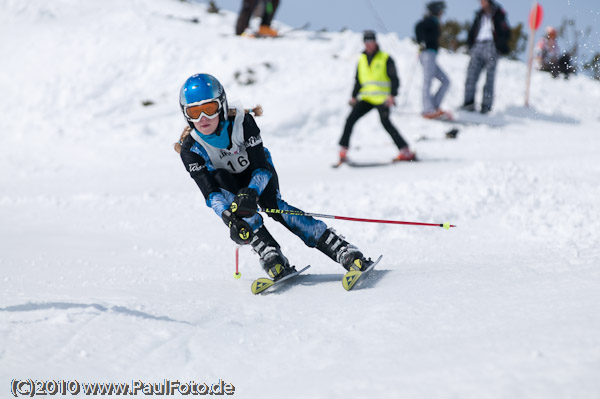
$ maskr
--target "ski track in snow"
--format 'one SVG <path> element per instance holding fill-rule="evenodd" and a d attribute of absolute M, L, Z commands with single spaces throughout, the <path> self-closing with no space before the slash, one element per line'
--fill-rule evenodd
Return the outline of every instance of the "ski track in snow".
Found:
<path fill-rule="evenodd" d="M 392 33 L 378 36 L 382 48 L 394 56 L 403 85 L 391 118 L 424 161 L 378 168 L 329 168 L 337 156 L 337 144 L 346 116 L 357 54 L 362 50 L 361 32 L 330 33 L 294 32 L 278 40 L 250 40 L 229 36 L 236 14 L 206 14 L 204 5 L 166 0 L 94 1 L 1 0 L 0 5 L 0 43 L 3 117 L 0 121 L 0 372 L 0 396 L 7 395 L 12 378 L 64 379 L 96 382 L 161 381 L 165 378 L 213 383 L 222 378 L 236 387 L 236 398 L 295 398 L 516 398 L 595 398 L 600 390 L 600 229 L 599 113 L 600 85 L 580 75 L 564 82 L 534 71 L 529 110 L 521 106 L 526 66 L 519 62 L 499 61 L 494 111 L 482 123 L 463 126 L 457 140 L 442 139 L 452 125 L 420 119 L 421 68 L 415 64 L 416 46 Z M 359 217 L 457 224 L 452 230 L 326 220 L 370 256 L 385 256 L 362 289 L 346 293 L 341 286 L 342 269 L 268 218 L 265 222 L 293 264 L 313 266 L 298 281 L 270 294 L 252 296 L 249 283 L 263 275 L 256 256 L 247 248 L 240 249 L 242 279 L 233 280 L 235 247 L 222 223 L 208 208 L 171 146 L 185 125 L 176 100 L 180 86 L 189 75 L 201 71 L 215 74 L 225 85 L 229 99 L 263 105 L 266 114 L 257 121 L 277 167 L 283 198 L 305 211 Z M 374 113 L 357 122 L 350 152 L 356 160 L 391 159 L 397 153 Z M 453 81 L 444 105 L 451 109 L 461 105 L 468 55 L 440 52 L 439 61 Z M 480 115 L 458 115 L 481 123 Z M 242 84 L 249 75 L 257 82 L 251 86 Z M 198 25 L 181 19 L 199 18 Z M 423 134 L 433 140 L 414 141 Z"/>

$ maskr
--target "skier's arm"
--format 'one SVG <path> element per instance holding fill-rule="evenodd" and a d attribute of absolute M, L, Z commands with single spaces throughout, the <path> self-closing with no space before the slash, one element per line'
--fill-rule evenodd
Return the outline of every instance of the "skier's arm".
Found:
<path fill-rule="evenodd" d="M 246 114 L 243 121 L 244 145 L 249 161 L 248 172 L 252 174 L 248 185 L 239 189 L 233 201 L 230 206 L 222 215 L 226 216 L 228 211 L 235 216 L 242 218 L 249 218 L 256 215 L 258 200 L 268 184 L 272 176 L 272 172 L 269 169 L 268 162 L 262 142 L 260 131 L 253 118 L 250 114 Z"/>
<path fill-rule="evenodd" d="M 354 85 L 352 93 L 352 98 L 355 99 L 357 98 L 359 92 L 361 87 L 358 76 L 358 67 L 355 76 Z"/>
<path fill-rule="evenodd" d="M 399 77 L 398 77 L 396 69 L 395 64 L 391 56 L 389 56 L 387 62 L 387 72 L 389 77 L 391 81 L 391 93 L 392 97 L 396 97 L 398 94 L 399 89 L 400 85 Z"/>
<path fill-rule="evenodd" d="M 505 55 L 510 52 L 509 43 L 511 32 L 504 10 L 500 8 L 496 12 L 493 18 L 495 36 L 495 43 L 498 50 L 501 54 Z"/>
<path fill-rule="evenodd" d="M 425 18 L 423 25 L 423 40 L 426 49 L 438 50 L 439 45 L 438 40 L 439 42 L 440 31 L 439 24 L 435 22 L 434 18 Z"/>
<path fill-rule="evenodd" d="M 467 45 L 469 49 L 471 49 L 475 43 L 477 34 L 479 30 L 481 15 L 478 11 L 475 16 L 474 20 L 470 28 L 469 29 L 467 39 Z"/>
<path fill-rule="evenodd" d="M 260 130 L 256 124 L 255 120 L 251 115 L 247 114 L 244 120 L 244 137 L 246 149 L 250 163 L 249 167 L 252 173 L 248 188 L 255 190 L 259 198 L 272 177 L 272 173 L 269 169 L 269 164 L 265 152 L 260 134 Z"/>
<path fill-rule="evenodd" d="M 223 211 L 229 207 L 229 203 L 221 193 L 220 188 L 213 177 L 210 171 L 214 169 L 207 154 L 205 152 L 202 147 L 196 146 L 194 150 L 200 153 L 190 150 L 194 142 L 193 138 L 189 137 L 182 144 L 180 156 L 186 169 L 201 191 L 206 201 L 206 205 L 214 210 L 217 215 L 221 217 Z"/>

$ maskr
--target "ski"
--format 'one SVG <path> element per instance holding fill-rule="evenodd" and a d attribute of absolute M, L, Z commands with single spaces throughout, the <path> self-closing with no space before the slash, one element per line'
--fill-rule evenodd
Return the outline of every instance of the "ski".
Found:
<path fill-rule="evenodd" d="M 364 282 L 364 277 L 368 275 L 380 261 L 383 257 L 381 254 L 375 261 L 368 266 L 366 270 L 363 271 L 355 270 L 348 271 L 344 276 L 342 280 L 342 284 L 345 290 L 350 291 L 362 278 Z"/>
<path fill-rule="evenodd" d="M 453 125 L 466 126 L 466 127 L 473 126 L 487 126 L 497 128 L 503 127 L 508 124 L 504 117 L 500 115 L 495 116 L 491 116 L 472 111 L 458 110 L 456 112 L 457 117 L 453 116 L 449 119 L 430 119 L 430 120 Z"/>
<path fill-rule="evenodd" d="M 182 17 L 169 14 L 165 16 L 168 19 L 172 19 L 181 21 L 186 22 L 188 22 L 196 24 L 200 23 L 200 19 L 197 17 L 192 17 L 190 18 L 186 17 Z"/>
<path fill-rule="evenodd" d="M 449 124 L 465 126 L 477 126 L 483 123 L 480 122 L 470 121 L 460 119 L 444 120 L 436 119 L 429 119 L 429 120 L 442 123 Z"/>
<path fill-rule="evenodd" d="M 478 125 L 481 123 L 481 120 L 473 120 L 473 118 L 465 118 L 465 114 L 461 114 L 462 117 L 456 118 L 453 113 L 448 112 L 444 112 L 437 117 L 432 117 L 430 118 L 424 117 L 425 120 L 444 123 L 454 125 L 471 126 Z"/>
<path fill-rule="evenodd" d="M 251 286 L 251 292 L 256 295 L 265 291 L 270 288 L 280 284 L 281 283 L 297 276 L 307 270 L 311 266 L 307 264 L 307 266 L 300 270 L 292 273 L 276 281 L 269 278 L 259 278 L 254 281 Z"/>
<path fill-rule="evenodd" d="M 299 31 L 303 31 L 309 28 L 310 26 L 310 22 L 307 22 L 303 24 L 303 25 L 295 27 L 289 29 L 279 33 L 279 36 L 284 36 L 289 33 Z"/>
<path fill-rule="evenodd" d="M 308 22 L 300 26 L 292 28 L 290 28 L 281 32 L 278 32 L 277 35 L 273 36 L 267 35 L 262 35 L 257 31 L 253 33 L 254 37 L 257 38 L 270 38 L 274 39 L 278 38 L 282 38 L 291 33 L 305 30 L 310 26 L 310 22 Z"/>
<path fill-rule="evenodd" d="M 381 167 L 394 165 L 404 163 L 408 163 L 417 162 L 419 161 L 418 157 L 413 160 L 407 161 L 392 160 L 388 161 L 354 161 L 348 159 L 344 161 L 338 161 L 330 167 L 334 168 L 338 168 L 344 164 L 350 167 L 356 168 L 373 167 Z"/>
<path fill-rule="evenodd" d="M 347 164 L 348 166 L 356 168 L 367 167 L 380 167 L 393 165 L 399 163 L 400 161 L 397 162 L 392 160 L 392 161 L 369 162 L 369 161 L 364 162 L 360 161 L 348 161 Z"/>
<path fill-rule="evenodd" d="M 342 164 L 346 163 L 346 161 L 341 159 L 335 163 L 330 166 L 333 168 L 339 168 Z"/>

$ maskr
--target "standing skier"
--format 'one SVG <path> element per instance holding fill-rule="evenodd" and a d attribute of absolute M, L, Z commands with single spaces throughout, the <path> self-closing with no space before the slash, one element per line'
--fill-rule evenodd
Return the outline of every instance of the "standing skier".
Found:
<path fill-rule="evenodd" d="M 259 36 L 272 37 L 278 36 L 278 32 L 270 26 L 275 13 L 279 5 L 279 0 L 262 0 L 264 7 L 260 26 L 257 33 Z M 236 24 L 236 35 L 242 35 L 248 27 L 250 22 L 251 17 L 259 2 L 259 0 L 242 0 L 242 6 Z"/>
<path fill-rule="evenodd" d="M 283 254 L 279 245 L 266 228 L 257 207 L 289 211 L 299 211 L 282 200 L 278 179 L 269 151 L 263 145 L 259 129 L 253 117 L 238 103 L 229 108 L 223 85 L 214 77 L 207 74 L 196 74 L 187 79 L 180 91 L 180 106 L 188 124 L 176 146 L 185 167 L 204 195 L 207 204 L 223 221 L 230 231 L 230 238 L 239 245 L 249 244 L 260 257 L 260 265 L 273 279 L 277 280 L 295 271 Z M 372 263 L 370 259 L 366 260 L 361 252 L 321 221 L 311 217 L 272 213 L 268 214 L 294 233 L 309 247 L 315 247 L 348 270 L 362 270 Z"/>
<path fill-rule="evenodd" d="M 441 33 L 439 20 L 445 9 L 445 5 L 444 1 L 434 1 L 427 4 L 427 15 L 415 26 L 416 39 L 421 48 L 419 55 L 419 60 L 423 67 L 423 75 L 424 79 L 422 92 L 423 104 L 423 117 L 429 119 L 447 119 L 451 116 L 446 112 L 441 110 L 440 105 L 450 85 L 449 78 L 439 66 L 436 60 L 439 47 L 439 40 Z M 441 85 L 435 94 L 431 94 L 431 86 L 434 78 L 440 81 Z"/>
<path fill-rule="evenodd" d="M 468 67 L 465 88 L 463 109 L 469 111 L 475 111 L 474 99 L 477 82 L 483 69 L 486 68 L 486 82 L 483 89 L 483 95 L 481 107 L 481 113 L 488 113 L 493 106 L 495 73 L 499 54 L 508 54 L 509 50 L 508 44 L 510 33 L 505 11 L 493 0 L 481 0 L 481 8 L 476 14 L 472 25 L 469 31 L 467 41 L 471 58 Z"/>
<path fill-rule="evenodd" d="M 400 152 L 394 161 L 411 161 L 415 159 L 415 153 L 410 150 L 407 143 L 390 121 L 390 107 L 395 105 L 395 97 L 398 93 L 399 83 L 394 61 L 389 54 L 379 50 L 374 31 L 365 31 L 363 38 L 365 49 L 359 59 L 352 96 L 349 103 L 353 108 L 346 121 L 343 133 L 339 143 L 340 147 L 339 160 L 340 164 L 346 161 L 350 138 L 355 123 L 368 112 L 374 108 L 379 112 L 380 119 L 385 129 L 390 135 Z"/>

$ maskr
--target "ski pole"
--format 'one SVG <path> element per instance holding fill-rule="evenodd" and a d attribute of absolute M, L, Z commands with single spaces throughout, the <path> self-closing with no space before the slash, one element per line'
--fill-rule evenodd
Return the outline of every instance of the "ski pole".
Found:
<path fill-rule="evenodd" d="M 390 224 L 415 225 L 422 226 L 429 226 L 442 227 L 447 230 L 451 227 L 458 227 L 447 222 L 443 223 L 425 223 L 415 222 L 399 221 L 389 220 L 371 219 L 350 217 L 313 213 L 305 212 L 298 210 L 284 210 L 278 209 L 266 208 L 261 210 L 268 214 L 285 214 L 295 216 L 307 216 L 319 218 L 325 218 L 341 220 L 361 222 L 381 223 Z"/>
<path fill-rule="evenodd" d="M 235 255 L 235 266 L 236 270 L 234 276 L 235 279 L 237 279 L 241 278 L 241 274 L 239 271 L 239 253 L 240 245 L 236 246 Z"/>
<path fill-rule="evenodd" d="M 400 105 L 399 103 L 399 108 L 405 108 L 408 102 L 410 92 L 416 71 L 419 61 L 419 59 L 420 51 L 417 51 L 417 55 L 415 59 L 411 69 L 409 70 L 411 73 L 408 78 L 408 82 L 404 91 L 403 98 L 403 99 Z"/>

